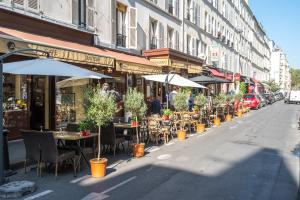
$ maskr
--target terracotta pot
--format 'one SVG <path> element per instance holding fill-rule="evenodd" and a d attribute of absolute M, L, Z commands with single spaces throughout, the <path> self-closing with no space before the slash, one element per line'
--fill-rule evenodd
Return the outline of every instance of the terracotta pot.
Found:
<path fill-rule="evenodd" d="M 164 120 L 169 120 L 169 116 L 167 115 L 165 115 L 163 116 Z"/>
<path fill-rule="evenodd" d="M 177 132 L 177 136 L 178 140 L 185 140 L 186 138 L 186 131 L 184 130 L 178 130 Z"/>
<path fill-rule="evenodd" d="M 91 176 L 95 178 L 100 178 L 105 176 L 106 174 L 107 159 L 105 158 L 100 158 L 99 160 L 96 158 L 90 160 L 91 170 Z"/>
<path fill-rule="evenodd" d="M 84 131 L 80 131 L 81 135 L 84 136 L 89 136 L 90 134 L 90 130 L 82 130 Z"/>
<path fill-rule="evenodd" d="M 131 127 L 135 127 L 138 126 L 139 123 L 136 121 L 131 121 Z"/>
<path fill-rule="evenodd" d="M 143 143 L 139 143 L 141 144 L 133 144 L 133 156 L 137 158 L 142 157 L 144 156 L 144 152 L 145 144 Z"/>
<path fill-rule="evenodd" d="M 243 112 L 239 110 L 237 113 L 238 118 L 242 118 L 243 113 L 241 113 Z"/>
<path fill-rule="evenodd" d="M 214 119 L 214 125 L 219 127 L 221 124 L 221 122 L 220 117 L 219 119 L 218 117 Z"/>
<path fill-rule="evenodd" d="M 226 121 L 231 121 L 232 120 L 232 116 L 229 114 L 227 114 L 226 117 Z"/>
<path fill-rule="evenodd" d="M 205 130 L 205 124 L 197 124 L 197 133 L 203 133 Z"/>

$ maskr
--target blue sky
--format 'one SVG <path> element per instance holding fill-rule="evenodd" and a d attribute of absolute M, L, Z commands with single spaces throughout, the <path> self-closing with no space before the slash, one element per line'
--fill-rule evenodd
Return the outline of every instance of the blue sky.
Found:
<path fill-rule="evenodd" d="M 276 44 L 277 44 L 283 49 L 287 56 L 290 64 L 293 68 L 294 67 L 300 68 L 300 0 L 249 0 L 250 6 L 254 14 L 257 18 L 259 22 L 261 22 L 266 32 L 270 39 L 274 40 Z"/>

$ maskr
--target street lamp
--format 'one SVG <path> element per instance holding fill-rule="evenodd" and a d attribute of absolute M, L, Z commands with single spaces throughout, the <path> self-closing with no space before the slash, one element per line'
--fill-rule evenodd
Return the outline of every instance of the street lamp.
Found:
<path fill-rule="evenodd" d="M 4 182 L 5 177 L 4 170 L 4 158 L 3 154 L 4 152 L 4 148 L 3 125 L 3 60 L 8 57 L 12 55 L 13 55 L 24 52 L 39 52 L 45 54 L 48 59 L 50 56 L 49 52 L 43 51 L 44 50 L 33 49 L 27 48 L 29 49 L 23 49 L 12 51 L 1 56 L 0 57 L 0 99 L 0 184 L 1 186 Z"/>
<path fill-rule="evenodd" d="M 171 70 L 167 75 L 164 83 L 165 87 L 166 97 L 166 104 L 167 102 L 166 107 L 168 110 L 169 106 L 169 85 L 170 81 L 174 78 L 175 74 L 175 71 Z M 173 74 L 173 75 L 169 81 L 169 76 L 172 72 Z"/>

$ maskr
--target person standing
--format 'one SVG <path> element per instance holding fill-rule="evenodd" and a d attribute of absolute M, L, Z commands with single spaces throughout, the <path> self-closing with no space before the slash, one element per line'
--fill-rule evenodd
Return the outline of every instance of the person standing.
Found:
<path fill-rule="evenodd" d="M 160 100 L 159 101 L 158 97 L 153 97 L 150 105 L 150 110 L 151 114 L 160 114 L 161 112 L 161 108 L 162 108 Z"/>
<path fill-rule="evenodd" d="M 173 89 L 171 93 L 169 95 L 169 99 L 170 107 L 173 111 L 175 108 L 174 107 L 174 103 L 176 95 L 178 94 L 177 89 L 177 87 L 173 87 Z"/>

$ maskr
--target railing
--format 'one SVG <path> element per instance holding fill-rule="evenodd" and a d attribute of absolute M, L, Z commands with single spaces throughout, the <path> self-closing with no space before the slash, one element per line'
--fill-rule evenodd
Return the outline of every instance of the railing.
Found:
<path fill-rule="evenodd" d="M 117 41 L 117 46 L 126 47 L 126 36 L 122 34 L 117 34 L 117 39 L 116 43 Z"/>

